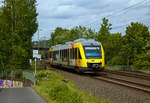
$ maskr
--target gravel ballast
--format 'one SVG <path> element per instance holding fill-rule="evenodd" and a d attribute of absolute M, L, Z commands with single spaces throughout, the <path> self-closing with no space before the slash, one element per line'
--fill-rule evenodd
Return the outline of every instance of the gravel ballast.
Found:
<path fill-rule="evenodd" d="M 149 86 L 150 86 L 150 80 L 146 80 L 144 79 L 133 77 L 123 76 L 116 74 L 107 73 L 104 75 L 108 77 L 117 78 L 123 80 L 129 81 L 137 83 L 142 84 Z"/>
<path fill-rule="evenodd" d="M 97 80 L 87 77 L 83 75 L 82 76 L 74 73 L 72 73 L 65 71 L 59 71 L 64 77 L 71 80 L 75 83 L 78 88 L 86 92 L 90 93 L 95 96 L 101 99 L 109 99 L 109 100 L 114 102 L 115 103 L 150 103 L 150 94 L 140 91 L 134 90 L 136 89 L 132 89 L 122 86 L 121 86 L 114 84 L 109 83 L 102 81 Z"/>

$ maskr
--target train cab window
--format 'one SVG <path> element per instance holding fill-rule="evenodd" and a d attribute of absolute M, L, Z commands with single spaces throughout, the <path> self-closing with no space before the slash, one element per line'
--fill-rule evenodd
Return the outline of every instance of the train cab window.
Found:
<path fill-rule="evenodd" d="M 101 59 L 102 57 L 101 51 L 101 47 L 99 46 L 85 46 L 84 49 L 85 55 L 87 59 Z"/>

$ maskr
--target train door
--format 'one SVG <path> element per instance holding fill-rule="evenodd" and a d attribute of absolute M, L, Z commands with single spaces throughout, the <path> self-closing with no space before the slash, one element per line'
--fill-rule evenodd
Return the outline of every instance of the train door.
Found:
<path fill-rule="evenodd" d="M 80 67 L 81 65 L 81 57 L 79 48 L 77 48 L 76 52 L 77 56 L 76 61 L 77 66 Z"/>

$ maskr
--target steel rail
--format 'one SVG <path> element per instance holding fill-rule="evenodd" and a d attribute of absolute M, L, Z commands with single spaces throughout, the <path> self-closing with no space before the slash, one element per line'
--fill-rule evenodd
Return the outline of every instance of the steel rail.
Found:
<path fill-rule="evenodd" d="M 107 77 L 109 78 L 105 77 L 89 77 L 97 80 L 99 80 L 111 83 L 123 86 L 131 88 L 142 91 L 148 93 L 150 93 L 150 86 L 148 86 L 146 85 L 133 82 L 131 82 L 124 80 L 113 78 L 111 78 Z"/>
<path fill-rule="evenodd" d="M 131 73 L 123 71 L 120 71 L 108 70 L 105 69 L 103 72 L 115 74 L 123 76 L 133 77 L 147 80 L 150 80 L 150 75 L 149 75 L 145 74 L 147 75 L 134 73 L 131 72 Z"/>

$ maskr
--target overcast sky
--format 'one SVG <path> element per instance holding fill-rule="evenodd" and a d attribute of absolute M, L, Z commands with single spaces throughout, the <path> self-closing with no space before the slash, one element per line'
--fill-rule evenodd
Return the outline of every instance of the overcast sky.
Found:
<path fill-rule="evenodd" d="M 50 34 L 55 28 L 59 26 L 60 27 L 67 28 L 69 29 L 79 25 L 84 26 L 91 28 L 96 31 L 100 28 L 100 25 L 103 17 L 107 17 L 112 25 L 112 29 L 111 31 L 112 33 L 116 32 L 120 32 L 124 34 L 125 28 L 132 21 L 137 22 L 135 21 L 141 22 L 148 26 L 150 26 L 150 0 L 37 0 L 37 10 L 39 14 L 38 16 L 39 28 L 40 39 L 48 39 L 50 38 Z M 37 33 L 33 36 L 33 40 L 37 40 Z"/>

